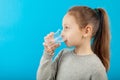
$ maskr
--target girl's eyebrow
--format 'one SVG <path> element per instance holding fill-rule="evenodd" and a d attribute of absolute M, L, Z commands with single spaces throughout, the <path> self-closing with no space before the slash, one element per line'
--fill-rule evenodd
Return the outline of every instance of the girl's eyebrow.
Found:
<path fill-rule="evenodd" d="M 67 24 L 62 24 L 63 28 L 65 26 L 70 26 Z"/>

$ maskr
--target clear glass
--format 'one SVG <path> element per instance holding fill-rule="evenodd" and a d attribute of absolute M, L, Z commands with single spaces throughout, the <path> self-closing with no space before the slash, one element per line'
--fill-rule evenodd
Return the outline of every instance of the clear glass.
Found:
<path fill-rule="evenodd" d="M 55 43 L 59 43 L 64 42 L 64 41 L 61 35 L 61 30 L 59 29 L 58 28 L 57 32 L 54 33 L 54 39 Z"/>

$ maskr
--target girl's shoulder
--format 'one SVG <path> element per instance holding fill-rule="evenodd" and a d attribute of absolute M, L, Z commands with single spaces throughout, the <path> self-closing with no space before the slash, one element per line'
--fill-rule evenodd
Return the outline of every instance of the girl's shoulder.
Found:
<path fill-rule="evenodd" d="M 64 49 L 60 50 L 59 54 L 64 55 L 65 55 L 71 52 L 73 50 L 68 48 L 62 48 Z"/>
<path fill-rule="evenodd" d="M 70 55 L 70 54 L 72 50 L 68 48 L 64 48 L 62 49 L 61 49 L 57 56 L 58 57 L 60 58 L 64 57 L 68 55 Z"/>
<path fill-rule="evenodd" d="M 93 71 L 97 71 L 101 70 L 105 71 L 105 68 L 102 62 L 96 54 L 94 54 L 93 59 L 92 58 L 90 63 L 92 64 L 90 66 L 95 70 Z"/>

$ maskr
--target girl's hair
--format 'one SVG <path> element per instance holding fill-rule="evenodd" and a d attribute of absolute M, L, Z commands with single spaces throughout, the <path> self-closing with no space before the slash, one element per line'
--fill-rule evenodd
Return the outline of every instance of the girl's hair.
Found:
<path fill-rule="evenodd" d="M 85 28 L 87 24 L 92 24 L 93 26 L 92 36 L 93 40 L 92 38 L 93 41 L 91 45 L 92 45 L 92 49 L 94 53 L 98 56 L 106 69 L 107 72 L 109 68 L 110 54 L 109 56 L 110 50 L 109 52 L 110 42 L 110 36 L 109 29 L 108 18 L 106 13 L 104 9 L 100 8 L 92 9 L 88 7 L 84 6 L 74 6 L 76 7 L 71 7 L 73 8 L 69 9 L 68 14 L 69 14 L 75 17 L 75 19 L 77 23 L 80 27 L 81 28 Z"/>

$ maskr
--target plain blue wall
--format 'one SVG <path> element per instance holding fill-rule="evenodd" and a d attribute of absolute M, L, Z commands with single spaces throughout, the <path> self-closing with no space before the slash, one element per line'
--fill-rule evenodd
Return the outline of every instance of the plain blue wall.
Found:
<path fill-rule="evenodd" d="M 108 73 L 109 80 L 120 80 L 119 74 L 120 70 L 120 62 L 119 64 L 120 57 L 119 50 L 120 50 L 119 46 L 120 44 L 118 41 L 120 40 L 119 35 L 120 24 L 119 23 L 120 16 L 118 15 L 120 14 L 119 7 L 119 2 L 116 1 L 118 0 L 58 0 L 60 1 L 54 0 L 0 0 L 0 80 L 25 80 L 23 79 L 35 80 L 36 78 L 36 73 L 43 50 L 43 46 L 42 45 L 44 36 L 50 32 L 53 31 L 55 32 L 58 28 L 62 28 L 62 19 L 66 12 L 71 6 L 78 5 L 86 5 L 91 7 L 94 8 L 102 7 L 102 8 L 106 9 L 109 15 L 111 34 L 111 48 L 110 46 L 111 54 L 111 67 Z M 56 54 L 61 48 L 65 47 L 64 42 L 56 51 Z"/>

